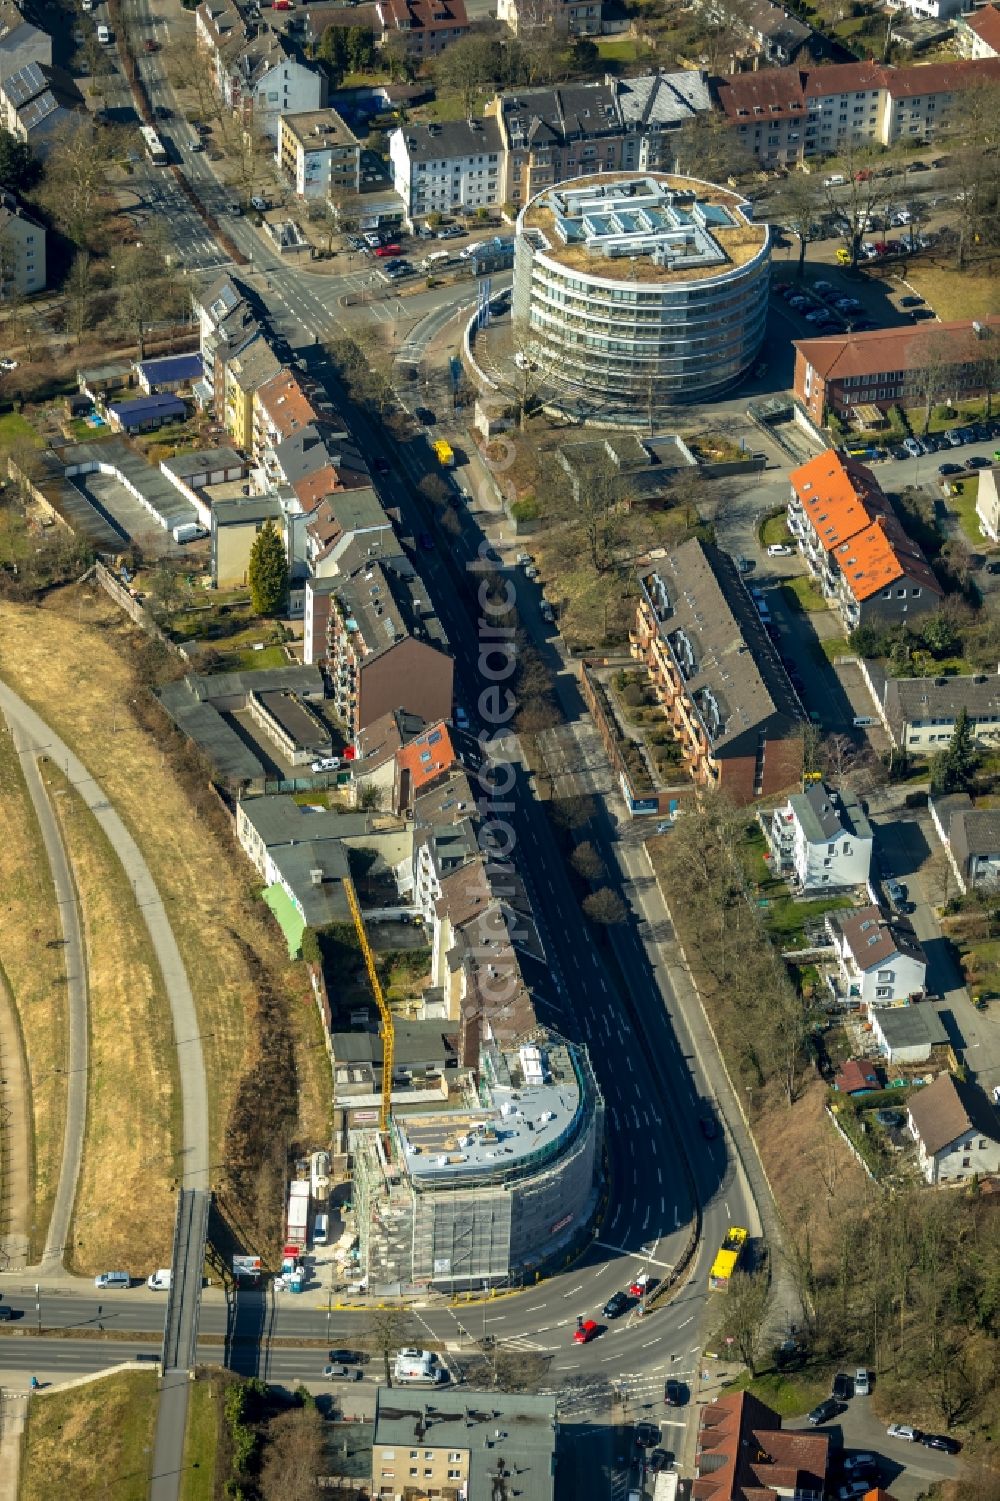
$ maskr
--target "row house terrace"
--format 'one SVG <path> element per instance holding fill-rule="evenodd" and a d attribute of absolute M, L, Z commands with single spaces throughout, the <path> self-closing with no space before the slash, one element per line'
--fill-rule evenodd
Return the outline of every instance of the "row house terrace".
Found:
<path fill-rule="evenodd" d="M 730 558 L 716 548 L 692 539 L 665 558 L 656 571 L 640 576 L 640 598 L 630 642 L 631 656 L 646 666 L 655 694 L 682 749 L 684 766 L 697 785 L 722 788 L 741 804 L 786 790 L 800 780 L 802 765 L 801 712 L 786 676 Z"/>

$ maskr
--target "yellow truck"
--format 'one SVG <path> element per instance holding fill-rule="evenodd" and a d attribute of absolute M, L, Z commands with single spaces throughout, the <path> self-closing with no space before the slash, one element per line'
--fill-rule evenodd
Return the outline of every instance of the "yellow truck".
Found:
<path fill-rule="evenodd" d="M 444 468 L 454 468 L 455 458 L 454 453 L 448 441 L 443 439 L 437 439 L 432 443 L 433 450 L 440 465 Z"/>
<path fill-rule="evenodd" d="M 727 1291 L 732 1276 L 737 1268 L 745 1250 L 749 1232 L 746 1228 L 734 1226 L 730 1228 L 714 1260 L 709 1275 L 709 1285 L 712 1290 Z"/>

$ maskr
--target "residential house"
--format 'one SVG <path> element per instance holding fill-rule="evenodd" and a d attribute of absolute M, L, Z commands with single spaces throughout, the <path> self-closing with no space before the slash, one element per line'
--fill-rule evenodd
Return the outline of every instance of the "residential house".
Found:
<path fill-rule="evenodd" d="M 692 538 L 661 560 L 656 570 L 639 575 L 640 597 L 630 641 L 631 656 L 645 666 L 670 728 L 682 746 L 684 766 L 698 785 L 722 787 L 738 804 L 782 792 L 800 780 L 802 769 L 801 713 L 779 660 L 730 557 L 711 545 Z"/>
<path fill-rule="evenodd" d="M 333 747 L 331 729 L 307 703 L 289 689 L 253 690 L 248 694 L 246 708 L 249 719 L 273 742 L 285 763 L 294 768 L 309 765 L 313 760 L 330 757 Z"/>
<path fill-rule="evenodd" d="M 691 1501 L 777 1501 L 781 1498 L 792 1498 L 796 1501 L 823 1501 L 830 1464 L 829 1438 L 825 1433 L 782 1430 L 782 1417 L 748 1392 L 731 1392 L 699 1407 L 694 1479 L 691 1484 Z"/>
<path fill-rule="evenodd" d="M 443 720 L 423 729 L 396 752 L 394 759 L 394 776 L 392 800 L 392 811 L 398 814 L 412 812 L 417 797 L 451 771 L 460 762 L 460 753 L 456 745 L 456 732 Z"/>
<path fill-rule="evenodd" d="M 603 0 L 498 0 L 497 19 L 507 25 L 514 36 L 530 38 L 545 33 L 563 36 L 585 36 L 598 35 L 602 32 Z"/>
<path fill-rule="evenodd" d="M 392 805 L 393 793 L 396 780 L 396 753 L 426 728 L 426 723 L 421 716 L 408 713 L 402 710 L 393 710 L 379 718 L 358 733 L 355 739 L 355 754 L 351 768 L 351 795 L 355 805 L 360 805 L 368 789 L 373 789 L 380 808 L 388 808 Z"/>
<path fill-rule="evenodd" d="M 897 0 L 899 8 L 912 16 L 927 20 L 938 20 L 949 21 L 959 17 L 968 4 L 968 0 Z"/>
<path fill-rule="evenodd" d="M 326 99 L 326 75 L 306 65 L 287 36 L 259 24 L 249 25 L 231 0 L 202 0 L 196 11 L 196 44 L 211 55 L 216 87 L 227 107 L 240 114 L 246 126 L 278 143 L 280 115 L 320 110 Z"/>
<path fill-rule="evenodd" d="M 205 397 L 211 404 L 217 419 L 230 429 L 238 408 L 240 432 L 244 435 L 252 428 L 252 396 L 237 395 L 235 389 L 228 393 L 228 399 L 234 410 L 227 422 L 227 370 L 229 363 L 260 339 L 282 356 L 266 379 L 285 363 L 287 346 L 275 336 L 266 318 L 265 311 L 248 287 L 225 273 L 192 300 L 198 322 L 200 350 L 203 362 Z M 251 401 L 248 427 L 247 400 Z M 250 441 L 239 445 L 250 450 Z"/>
<path fill-rule="evenodd" d="M 559 1428 L 554 1397 L 490 1391 L 488 1401 L 472 1402 L 462 1390 L 435 1389 L 432 1408 L 422 1400 L 400 1398 L 400 1391 L 379 1387 L 376 1392 L 372 1454 L 371 1496 L 377 1497 L 409 1496 L 413 1501 L 432 1496 L 493 1497 L 497 1501 L 518 1492 L 527 1501 L 554 1501 Z"/>
<path fill-rule="evenodd" d="M 868 623 L 884 626 L 907 622 L 938 609 L 943 592 L 918 545 L 907 536 L 870 470 L 829 448 L 792 472 L 787 520 L 799 549 L 826 599 L 839 611 L 848 632 Z"/>
<path fill-rule="evenodd" d="M 806 894 L 863 885 L 868 879 L 873 843 L 872 828 L 857 798 L 847 788 L 838 793 L 821 782 L 815 782 L 802 792 L 792 794 L 786 803 L 758 817 L 770 847 L 771 867 L 775 874 L 791 877 L 799 891 Z"/>
<path fill-rule="evenodd" d="M 696 9 L 708 17 L 742 35 L 748 43 L 758 64 L 761 60 L 782 66 L 790 64 L 817 38 L 809 26 L 769 0 L 748 0 L 737 8 L 728 5 L 720 6 L 713 0 L 699 0 Z"/>
<path fill-rule="evenodd" d="M 389 155 L 395 192 L 402 198 L 410 225 L 432 213 L 464 212 L 500 204 L 503 200 L 504 179 L 502 143 L 497 119 L 471 119 L 459 121 L 408 125 L 393 131 L 389 138 Z"/>
<path fill-rule="evenodd" d="M 337 712 L 355 734 L 397 707 L 422 716 L 429 724 L 450 716 L 452 708 L 453 663 L 445 633 L 433 610 L 426 588 L 409 559 L 401 556 L 363 563 L 350 577 L 306 581 L 306 613 L 310 610 L 309 595 L 326 586 L 331 586 L 332 607 L 329 611 L 322 657 L 328 664 Z"/>
<path fill-rule="evenodd" d="M 107 418 L 113 431 L 129 434 L 144 431 L 151 431 L 169 422 L 183 421 L 187 415 L 184 401 L 172 394 L 159 394 L 108 403 L 106 409 Z"/>
<path fill-rule="evenodd" d="M 393 45 L 401 46 L 407 57 L 415 61 L 436 57 L 450 44 L 469 33 L 469 25 L 464 0 L 376 0 L 376 10 L 381 28 L 380 46 L 385 47 Z"/>
<path fill-rule="evenodd" d="M 925 990 L 926 961 L 922 947 L 909 925 L 886 917 L 876 904 L 831 913 L 826 915 L 826 926 L 837 960 L 843 997 L 848 1001 L 859 1001 L 870 1009 L 903 1006 Z"/>
<path fill-rule="evenodd" d="M 920 1169 L 928 1184 L 935 1185 L 967 1181 L 974 1176 L 994 1175 L 1000 1172 L 1000 1119 L 995 1108 L 977 1084 L 956 1078 L 944 1071 L 931 1083 L 910 1096 L 908 1103 L 908 1127 L 916 1143 Z"/>
<path fill-rule="evenodd" d="M 834 1078 L 833 1087 L 840 1093 L 850 1096 L 878 1090 L 883 1087 L 878 1068 L 868 1059 L 848 1059 L 842 1064 Z"/>
<path fill-rule="evenodd" d="M 956 39 L 962 54 L 973 59 L 1000 58 L 1000 9 L 990 3 L 964 16 L 956 24 Z"/>
<path fill-rule="evenodd" d="M 934 323 L 932 329 L 905 327 L 820 336 L 795 342 L 794 394 L 818 424 L 824 423 L 830 413 L 848 422 L 855 419 L 859 407 L 875 406 L 884 413 L 894 404 L 921 405 L 920 371 L 930 339 L 934 361 L 946 365 L 948 372 L 938 399 L 956 402 L 985 392 L 982 344 L 1000 338 L 1000 315 L 990 314 L 981 319 Z"/>
<path fill-rule="evenodd" d="M 15 196 L 4 189 L 0 189 L 0 302 L 9 300 L 12 294 L 23 297 L 45 289 L 47 276 L 47 240 L 45 228 L 21 206 Z"/>
<path fill-rule="evenodd" d="M 4 0 L 0 7 L 0 80 L 5 79 L 32 63 L 52 66 L 52 39 L 47 33 L 25 19 L 23 11 L 13 0 Z"/>
<path fill-rule="evenodd" d="M 1000 484 L 997 479 L 1000 474 L 1000 466 L 995 464 L 989 468 L 980 471 L 977 491 L 976 514 L 982 533 L 993 542 L 1000 542 Z"/>
<path fill-rule="evenodd" d="M 318 422 L 320 418 L 314 400 L 315 388 L 289 366 L 280 366 L 274 374 L 254 390 L 252 397 L 252 430 L 251 451 L 255 465 L 262 469 L 264 481 L 269 484 L 280 482 L 274 456 L 275 447 L 296 432 Z"/>
<path fill-rule="evenodd" d="M 941 840 L 960 890 L 964 895 L 969 889 L 984 888 L 993 892 L 1000 883 L 1000 812 L 987 808 L 975 808 L 967 794 L 958 793 L 945 796 L 935 796 L 929 800 L 932 822 Z"/>
<path fill-rule="evenodd" d="M 946 1048 L 949 1040 L 941 1018 L 931 1005 L 923 1003 L 918 1005 L 874 1008 L 869 1010 L 869 1018 L 875 1043 L 893 1066 L 926 1064 L 930 1059 L 934 1048 Z"/>
<path fill-rule="evenodd" d="M 323 200 L 361 191 L 361 142 L 334 108 L 281 115 L 277 160 L 298 197 L 308 200 Z"/>
<path fill-rule="evenodd" d="M 269 521 L 281 528 L 282 508 L 277 495 L 262 495 L 216 502 L 212 507 L 210 520 L 212 585 L 216 588 L 232 588 L 246 585 L 251 549 L 265 522 Z"/>
<path fill-rule="evenodd" d="M 914 755 L 929 756 L 946 748 L 952 737 L 959 713 L 964 710 L 973 740 L 980 747 L 994 747 L 1000 739 L 1000 676 L 963 674 L 925 678 L 886 678 L 882 684 L 881 695 L 876 701 L 880 715 L 894 745 Z"/>
<path fill-rule="evenodd" d="M 605 84 L 576 84 L 550 88 L 512 91 L 501 94 L 488 104 L 486 113 L 498 121 L 504 153 L 505 180 L 501 200 L 520 207 L 541 190 L 568 178 L 594 173 L 623 170 L 626 166 L 625 135 L 613 83 Z"/>
<path fill-rule="evenodd" d="M 654 73 L 612 81 L 623 132 L 623 159 L 627 170 L 672 170 L 675 165 L 675 132 L 683 125 L 710 113 L 714 106 L 707 76 L 703 71 L 682 69 L 675 71 L 660 70 Z"/>
<path fill-rule="evenodd" d="M 44 161 L 51 150 L 61 142 L 68 133 L 80 128 L 90 128 L 84 98 L 70 75 L 61 68 L 38 62 L 30 62 L 0 81 L 0 125 L 18 140 L 29 145 L 37 158 Z"/>

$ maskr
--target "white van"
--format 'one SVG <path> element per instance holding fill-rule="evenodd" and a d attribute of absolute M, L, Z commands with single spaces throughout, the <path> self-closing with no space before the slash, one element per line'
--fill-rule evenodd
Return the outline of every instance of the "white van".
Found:
<path fill-rule="evenodd" d="M 439 1384 L 447 1380 L 447 1369 L 438 1364 L 435 1353 L 424 1350 L 407 1348 L 399 1350 L 395 1362 L 395 1380 L 401 1384 Z"/>
<path fill-rule="evenodd" d="M 443 250 L 439 250 L 431 253 L 422 260 L 420 264 L 423 270 L 428 271 L 449 261 L 451 258 L 450 252 Z"/>
<path fill-rule="evenodd" d="M 111 31 L 107 25 L 103 23 L 99 23 L 97 27 L 97 38 L 100 43 L 106 45 L 111 43 L 112 37 Z"/>
<path fill-rule="evenodd" d="M 157 1291 L 169 1291 L 171 1284 L 171 1269 L 158 1269 L 147 1278 L 147 1286 L 150 1290 Z"/>
<path fill-rule="evenodd" d="M 95 1286 L 98 1290 L 127 1289 L 130 1285 L 130 1275 L 124 1271 L 110 1271 L 98 1274 L 95 1280 Z"/>
<path fill-rule="evenodd" d="M 315 1218 L 312 1239 L 313 1245 L 326 1245 L 328 1240 L 328 1215 L 324 1213 L 318 1213 Z"/>

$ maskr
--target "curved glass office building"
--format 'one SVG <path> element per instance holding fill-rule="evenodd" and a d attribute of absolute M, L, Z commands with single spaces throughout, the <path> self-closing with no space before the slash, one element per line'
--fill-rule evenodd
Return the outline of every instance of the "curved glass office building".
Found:
<path fill-rule="evenodd" d="M 574 178 L 538 194 L 522 209 L 517 219 L 513 305 L 515 343 L 538 372 L 539 390 L 583 411 L 626 410 L 638 416 L 673 402 L 709 399 L 733 385 L 756 360 L 765 333 L 771 250 L 768 226 L 753 222 L 751 205 L 736 192 L 694 179 L 657 173 L 615 174 Z"/>

